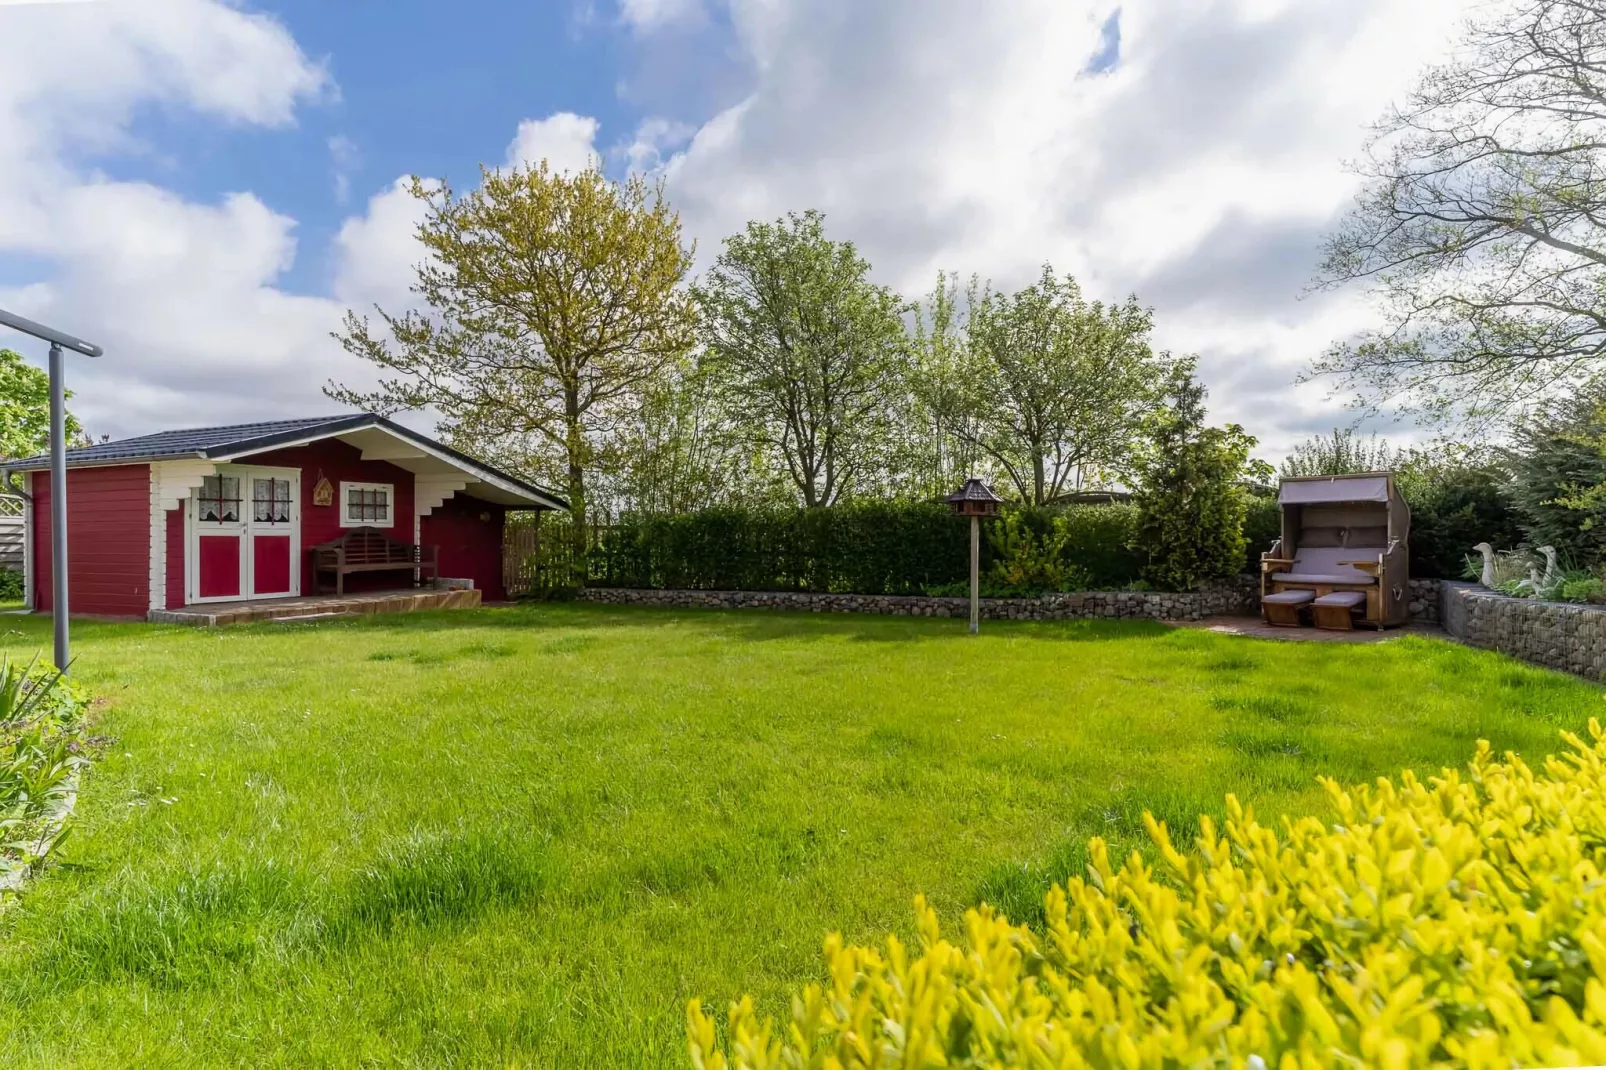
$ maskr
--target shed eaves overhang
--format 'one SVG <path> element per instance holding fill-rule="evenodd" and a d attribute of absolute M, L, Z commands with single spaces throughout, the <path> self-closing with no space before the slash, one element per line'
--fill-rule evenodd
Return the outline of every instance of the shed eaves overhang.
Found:
<path fill-rule="evenodd" d="M 557 494 L 504 472 L 386 418 L 369 412 L 336 417 L 295 420 L 165 432 L 66 451 L 66 464 L 70 468 L 181 460 L 211 461 L 218 464 L 244 460 L 264 452 L 338 438 L 362 450 L 366 459 L 387 461 L 419 474 L 458 472 L 474 484 L 467 493 L 511 508 L 568 510 L 568 503 Z M 48 468 L 48 455 L 0 463 L 0 472 L 19 473 Z"/>

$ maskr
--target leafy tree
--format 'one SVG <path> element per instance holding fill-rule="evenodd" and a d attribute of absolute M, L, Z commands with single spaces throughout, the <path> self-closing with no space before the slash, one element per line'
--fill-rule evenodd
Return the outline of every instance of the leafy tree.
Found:
<path fill-rule="evenodd" d="M 1330 238 L 1319 282 L 1328 285 L 1364 280 L 1383 310 L 1384 326 L 1332 349 L 1313 369 L 1359 389 L 1364 397 L 1445 418 L 1458 412 L 1475 417 L 1508 413 L 1599 373 L 1606 348 L 1606 59 L 1606 8 L 1597 0 L 1517 0 L 1471 22 L 1453 59 L 1427 71 L 1407 101 L 1378 123 L 1361 170 L 1369 181 L 1347 220 Z"/>
<path fill-rule="evenodd" d="M 680 514 L 711 507 L 777 505 L 792 501 L 788 479 L 755 444 L 722 395 L 721 384 L 703 359 L 689 359 L 649 383 L 632 418 L 618 426 L 602 448 L 603 481 L 596 496 L 611 516 L 625 513 Z"/>
<path fill-rule="evenodd" d="M 0 348 L 0 459 L 15 459 L 44 453 L 49 447 L 49 378 L 46 372 L 27 363 L 18 352 Z M 84 432 L 76 418 L 69 412 L 65 414 L 64 424 L 69 446 L 84 441 Z"/>
<path fill-rule="evenodd" d="M 963 345 L 927 361 L 919 390 L 947 433 L 1001 469 L 1023 500 L 1043 505 L 1091 480 L 1121 471 L 1174 363 L 1165 354 L 1155 354 L 1148 345 L 1153 315 L 1131 298 L 1122 306 L 1088 302 L 1073 277 L 1058 278 L 1047 264 L 1037 282 L 1011 295 L 971 289 Z M 953 308 L 941 279 L 933 308 Z"/>
<path fill-rule="evenodd" d="M 1312 437 L 1296 445 L 1279 466 L 1279 473 L 1284 477 L 1338 475 L 1362 472 L 1391 470 L 1404 455 L 1393 450 L 1375 435 L 1363 439 L 1352 429 L 1335 427 L 1329 435 Z"/>
<path fill-rule="evenodd" d="M 1245 523 L 1248 495 L 1242 484 L 1256 440 L 1234 423 L 1220 429 L 1204 425 L 1206 389 L 1194 378 L 1191 360 L 1175 368 L 1166 391 L 1166 406 L 1150 419 L 1150 440 L 1138 463 L 1136 503 L 1139 513 L 1135 546 L 1149 555 L 1143 578 L 1163 590 L 1191 590 L 1206 580 L 1236 575 L 1245 560 Z"/>
<path fill-rule="evenodd" d="M 443 416 L 443 431 L 455 442 L 491 454 L 512 449 L 560 460 L 574 516 L 586 516 L 589 473 L 597 462 L 600 444 L 619 422 L 632 418 L 650 385 L 689 351 L 695 342 L 695 307 L 683 284 L 693 253 L 682 243 L 679 219 L 655 189 L 635 177 L 620 185 L 591 169 L 571 175 L 551 172 L 544 162 L 537 167 L 482 171 L 481 187 L 459 196 L 448 185 L 415 179 L 410 189 L 427 213 L 416 234 L 432 257 L 417 268 L 416 293 L 430 311 L 395 314 L 377 309 L 385 331 L 375 331 L 366 318 L 349 311 L 339 339 L 348 351 L 393 374 L 371 392 L 330 383 L 325 392 L 348 404 L 384 412 L 432 407 Z"/>
<path fill-rule="evenodd" d="M 726 239 L 722 254 L 695 290 L 704 315 L 704 334 L 709 357 L 723 378 L 731 410 L 772 453 L 808 508 L 832 504 L 881 469 L 891 446 L 894 413 L 902 406 L 900 377 L 906 348 L 899 296 L 869 281 L 870 266 L 851 243 L 827 239 L 822 214 L 811 211 L 768 223 L 750 222 L 744 232 Z"/>
<path fill-rule="evenodd" d="M 978 303 L 981 283 L 974 276 L 962 295 L 957 276 L 939 272 L 937 286 L 922 304 L 914 306 L 912 419 L 907 430 L 911 473 L 917 495 L 928 499 L 946 496 L 968 478 L 978 477 L 994 483 L 1001 470 L 978 446 L 982 436 L 979 418 L 967 401 L 966 383 L 970 362 L 966 309 Z"/>

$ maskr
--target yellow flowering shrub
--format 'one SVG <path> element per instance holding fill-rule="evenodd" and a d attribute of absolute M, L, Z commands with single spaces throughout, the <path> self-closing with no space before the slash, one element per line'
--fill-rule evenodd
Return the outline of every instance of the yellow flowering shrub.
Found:
<path fill-rule="evenodd" d="M 889 937 L 883 949 L 847 945 L 834 933 L 824 944 L 830 980 L 794 997 L 790 1023 L 759 1020 L 748 997 L 731 1006 L 724 1037 L 696 1001 L 688 1007 L 691 1060 L 698 1070 L 891 1067 L 1129 1067 L 1214 1064 L 1255 1067 L 1468 1065 L 1473 1067 L 1606 1064 L 1606 736 L 1592 719 L 1589 742 L 1564 733 L 1570 751 L 1533 769 L 1513 754 L 1497 759 L 1483 742 L 1467 770 L 1347 790 L 1325 779 L 1332 820 L 1285 819 L 1273 830 L 1229 796 L 1224 828 L 1203 817 L 1193 850 L 1178 850 L 1165 826 L 1146 819 L 1160 860 L 1151 866 L 1136 853 L 1117 868 L 1102 840 L 1092 840 L 1089 875 L 1048 893 L 1043 931 L 1013 925 L 986 907 L 967 912 L 962 942 L 943 938 L 934 912 L 917 899 L 919 949 Z"/>

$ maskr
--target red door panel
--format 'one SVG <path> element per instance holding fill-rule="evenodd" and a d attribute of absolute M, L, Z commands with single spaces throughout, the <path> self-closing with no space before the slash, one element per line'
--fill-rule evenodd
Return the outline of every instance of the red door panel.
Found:
<path fill-rule="evenodd" d="M 255 535 L 253 539 L 253 595 L 289 594 L 291 590 L 291 537 L 287 535 Z"/>
<path fill-rule="evenodd" d="M 198 538 L 197 564 L 199 597 L 206 598 L 241 597 L 241 537 L 235 534 L 219 535 L 203 535 Z"/>

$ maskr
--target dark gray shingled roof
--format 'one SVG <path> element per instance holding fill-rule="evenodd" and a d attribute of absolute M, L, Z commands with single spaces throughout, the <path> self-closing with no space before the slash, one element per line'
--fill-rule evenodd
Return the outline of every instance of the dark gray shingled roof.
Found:
<path fill-rule="evenodd" d="M 208 459 L 231 458 L 313 438 L 331 437 L 369 427 L 378 427 L 447 455 L 471 468 L 478 469 L 567 509 L 567 503 L 553 492 L 513 476 L 378 415 L 367 413 L 284 420 L 167 431 L 67 450 L 67 467 L 186 458 Z M 0 463 L 0 471 L 13 472 L 36 470 L 49 467 L 48 454 Z"/>
<path fill-rule="evenodd" d="M 347 417 L 324 417 L 273 421 L 216 427 L 171 430 L 67 450 L 68 465 L 94 464 L 120 460 L 145 460 L 202 455 L 219 447 L 229 447 L 232 454 L 234 444 L 291 433 L 298 437 L 310 429 L 341 420 Z M 49 466 L 48 454 L 6 462 L 2 466 L 11 470 L 34 469 Z"/>

